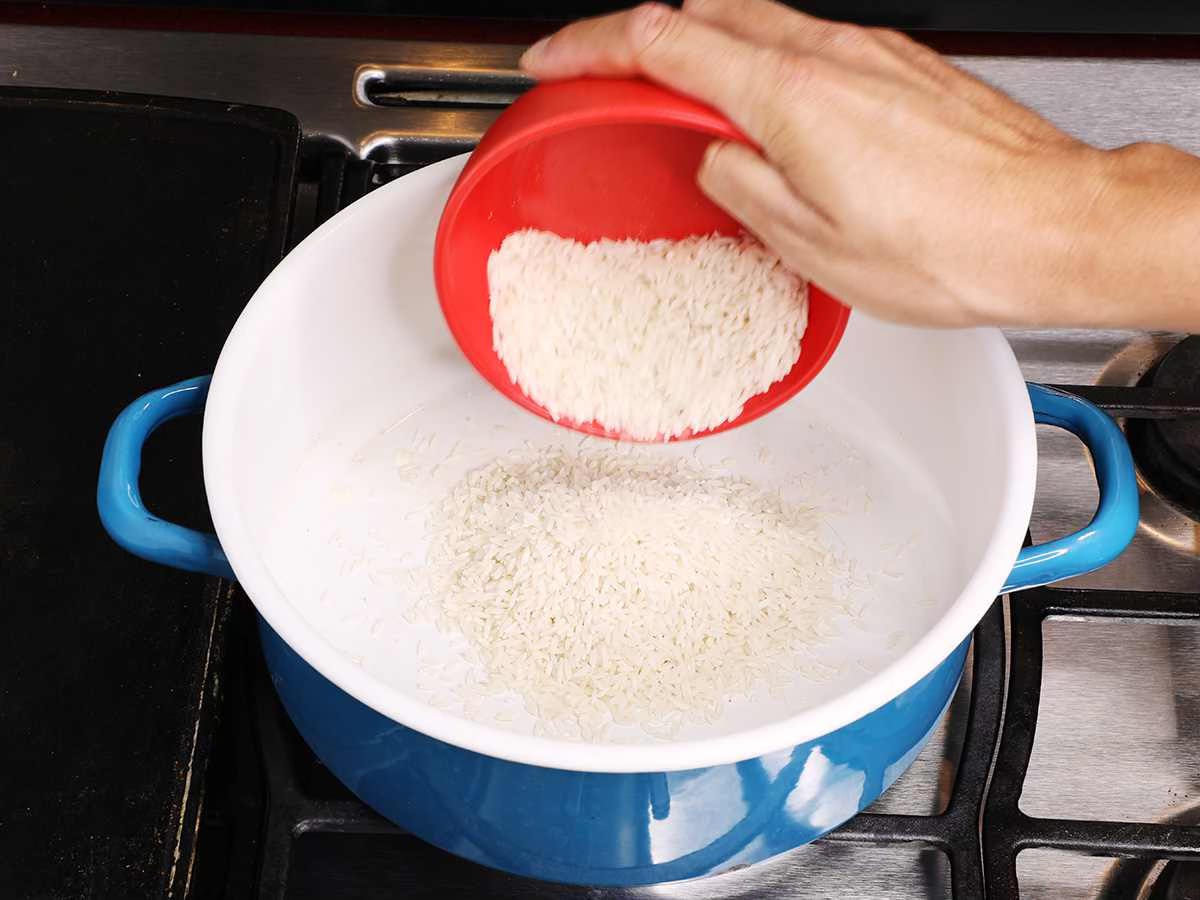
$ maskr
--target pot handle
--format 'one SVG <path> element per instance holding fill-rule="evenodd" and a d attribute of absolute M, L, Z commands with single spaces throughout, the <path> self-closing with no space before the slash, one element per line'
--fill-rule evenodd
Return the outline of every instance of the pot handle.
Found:
<path fill-rule="evenodd" d="M 136 556 L 176 568 L 237 580 L 215 535 L 197 531 L 162 520 L 151 513 L 142 502 L 139 487 L 142 449 L 149 435 L 163 423 L 183 415 L 203 412 L 211 376 L 205 375 L 149 392 L 135 400 L 119 414 L 110 429 L 103 450 L 97 490 L 97 505 L 103 526 L 116 543 Z"/>
<path fill-rule="evenodd" d="M 1139 517 L 1139 498 L 1132 457 L 1123 433 L 1115 421 L 1099 408 L 1073 395 L 1031 382 L 1028 389 L 1036 422 L 1066 429 L 1079 437 L 1091 454 L 1099 490 L 1098 508 L 1090 523 L 1083 530 L 1047 543 L 1021 549 L 1003 593 L 1044 585 L 1090 572 L 1109 563 L 1123 551 L 1135 534 Z"/>

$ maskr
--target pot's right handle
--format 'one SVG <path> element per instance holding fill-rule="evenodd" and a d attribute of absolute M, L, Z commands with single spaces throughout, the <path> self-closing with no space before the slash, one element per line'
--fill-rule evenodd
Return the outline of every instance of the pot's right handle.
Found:
<path fill-rule="evenodd" d="M 1097 511 L 1088 526 L 1075 533 L 1044 544 L 1021 549 L 1003 592 L 1009 592 L 1048 584 L 1087 573 L 1103 566 L 1118 556 L 1133 539 L 1139 519 L 1139 500 L 1132 456 L 1121 429 L 1103 410 L 1073 395 L 1030 382 L 1028 389 L 1036 422 L 1066 429 L 1081 439 L 1092 456 L 1100 495 Z"/>
<path fill-rule="evenodd" d="M 215 535 L 197 531 L 160 519 L 147 510 L 141 499 L 139 484 L 142 449 L 149 435 L 163 423 L 179 416 L 203 412 L 211 376 L 201 376 L 144 394 L 123 410 L 111 426 L 102 455 L 97 492 L 98 511 L 105 529 L 120 546 L 139 557 L 181 569 L 215 575 L 234 580 L 235 575 Z"/>

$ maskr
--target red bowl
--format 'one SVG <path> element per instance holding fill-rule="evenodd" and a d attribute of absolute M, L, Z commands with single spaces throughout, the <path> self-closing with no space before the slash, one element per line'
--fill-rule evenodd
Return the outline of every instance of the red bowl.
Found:
<path fill-rule="evenodd" d="M 552 417 L 513 382 L 493 346 L 486 267 L 489 256 L 511 232 L 532 227 L 588 243 L 601 238 L 651 240 L 717 233 L 735 235 L 744 229 L 699 190 L 695 176 L 705 148 L 716 138 L 751 144 L 729 121 L 709 107 L 641 80 L 582 79 L 538 85 L 518 99 L 487 131 L 453 187 L 439 223 L 434 252 L 435 282 L 445 319 L 459 347 L 483 377 L 508 398 L 546 419 Z M 849 308 L 810 285 L 808 325 L 797 362 L 784 378 L 749 399 L 739 417 L 689 438 L 715 433 L 750 422 L 786 401 L 811 381 L 831 357 L 845 329 Z M 597 423 L 559 422 L 595 436 L 620 437 Z"/>

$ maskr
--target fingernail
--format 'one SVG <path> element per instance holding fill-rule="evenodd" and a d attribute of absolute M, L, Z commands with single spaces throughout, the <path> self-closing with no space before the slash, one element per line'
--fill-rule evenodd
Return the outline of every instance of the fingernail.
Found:
<path fill-rule="evenodd" d="M 701 172 L 711 169 L 715 163 L 717 157 L 726 145 L 726 142 L 718 140 L 711 143 L 706 148 L 701 161 Z"/>
<path fill-rule="evenodd" d="M 542 38 L 528 48 L 522 55 L 519 61 L 519 66 L 525 70 L 535 65 L 544 54 L 545 47 L 550 42 L 550 35 Z"/>

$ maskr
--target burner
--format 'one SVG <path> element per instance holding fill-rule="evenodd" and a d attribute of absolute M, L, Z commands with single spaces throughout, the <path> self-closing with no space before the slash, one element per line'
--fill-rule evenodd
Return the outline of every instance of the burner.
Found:
<path fill-rule="evenodd" d="M 1146 483 L 1161 497 L 1190 518 L 1200 521 L 1200 422 L 1187 418 L 1130 420 L 1126 424 L 1127 436 L 1139 469 Z M 1140 385 L 1175 392 L 1187 396 L 1200 395 L 1200 336 L 1190 336 L 1174 346 L 1141 380 Z"/>
<path fill-rule="evenodd" d="M 1193 862 L 1176 862 L 1172 861 L 1164 866 L 1147 900 L 1184 900 L 1200 896 L 1200 865 Z"/>
<path fill-rule="evenodd" d="M 1116 862 L 1103 884 L 1098 897 L 1116 900 L 1191 900 L 1200 896 L 1200 864 L 1193 862 L 1158 860 L 1127 859 Z"/>
<path fill-rule="evenodd" d="M 1103 881 L 1097 896 L 1098 900 L 1192 900 L 1200 897 L 1200 862 L 1157 858 L 1126 858 L 1115 861 Z M 1200 809 L 1192 805 L 1160 823 L 1167 826 L 1193 826 L 1200 822 Z"/>

